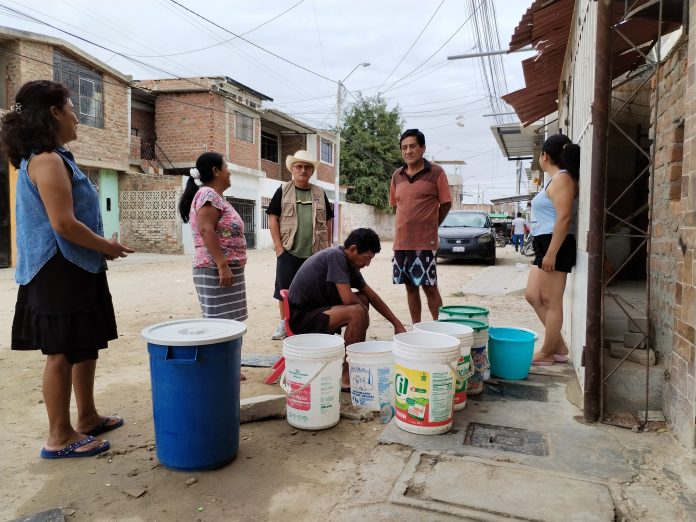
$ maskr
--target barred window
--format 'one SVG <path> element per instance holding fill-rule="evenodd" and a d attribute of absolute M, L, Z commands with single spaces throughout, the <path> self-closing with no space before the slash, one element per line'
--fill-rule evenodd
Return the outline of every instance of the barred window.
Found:
<path fill-rule="evenodd" d="M 104 128 L 103 107 L 103 87 L 102 74 L 84 65 L 72 57 L 63 53 L 60 49 L 54 48 L 53 55 L 54 75 L 54 81 L 61 83 L 69 89 L 78 120 L 82 124 L 100 128 Z"/>
<path fill-rule="evenodd" d="M 236 138 L 245 141 L 252 143 L 254 142 L 254 122 L 253 118 L 244 114 L 240 113 L 236 113 Z"/>

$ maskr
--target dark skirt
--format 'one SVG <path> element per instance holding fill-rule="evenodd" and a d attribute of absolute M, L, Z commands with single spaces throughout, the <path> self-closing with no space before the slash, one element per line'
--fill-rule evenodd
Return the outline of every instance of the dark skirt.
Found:
<path fill-rule="evenodd" d="M 555 271 L 570 273 L 576 262 L 577 245 L 573 234 L 568 234 L 565 238 L 556 256 Z M 535 255 L 532 265 L 533 264 L 541 269 L 543 259 L 547 252 L 551 242 L 552 234 L 543 234 L 545 235 L 533 236 L 532 243 Z"/>
<path fill-rule="evenodd" d="M 63 354 L 68 362 L 75 363 L 98 358 L 98 350 L 108 347 L 108 341 L 118 338 L 114 310 L 105 272 L 93 274 L 67 260 L 59 252 L 48 261 L 28 284 L 19 286 L 12 331 L 11 348 L 15 350 L 33 350 L 40 349 L 43 354 L 50 355 Z"/>

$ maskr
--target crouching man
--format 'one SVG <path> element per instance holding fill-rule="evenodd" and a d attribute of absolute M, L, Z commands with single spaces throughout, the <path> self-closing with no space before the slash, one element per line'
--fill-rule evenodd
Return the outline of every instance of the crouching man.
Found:
<path fill-rule="evenodd" d="M 290 285 L 288 299 L 290 307 L 290 326 L 294 334 L 309 333 L 321 333 L 332 334 L 345 327 L 344 341 L 346 346 L 359 342 L 365 341 L 369 320 L 369 305 L 373 306 L 383 317 L 393 325 L 395 334 L 406 331 L 403 325 L 380 297 L 365 281 L 360 273 L 361 269 L 369 265 L 374 257 L 381 249 L 379 238 L 373 230 L 368 228 L 360 228 L 351 232 L 342 246 L 336 246 L 322 250 L 312 255 L 300 268 Z M 341 387 L 346 388 L 350 386 L 349 381 L 348 365 L 344 362 Z"/>

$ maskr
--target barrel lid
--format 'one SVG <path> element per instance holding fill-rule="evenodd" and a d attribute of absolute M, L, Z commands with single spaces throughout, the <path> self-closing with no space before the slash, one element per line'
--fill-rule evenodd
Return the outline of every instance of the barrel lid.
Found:
<path fill-rule="evenodd" d="M 450 318 L 444 319 L 438 319 L 439 322 L 451 323 L 455 323 L 468 326 L 473 329 L 476 333 L 480 332 L 489 328 L 489 325 L 483 322 L 472 319 L 462 318 Z"/>
<path fill-rule="evenodd" d="M 237 321 L 224 319 L 201 318 L 197 319 L 170 321 L 149 326 L 142 330 L 141 334 L 149 343 L 166 346 L 195 346 L 215 344 L 236 339 L 244 335 L 247 329 L 244 323 Z"/>
<path fill-rule="evenodd" d="M 479 315 L 488 316 L 490 311 L 487 308 L 475 306 L 465 305 L 451 305 L 449 306 L 443 306 L 439 308 L 440 312 L 451 314 L 470 315 Z"/>

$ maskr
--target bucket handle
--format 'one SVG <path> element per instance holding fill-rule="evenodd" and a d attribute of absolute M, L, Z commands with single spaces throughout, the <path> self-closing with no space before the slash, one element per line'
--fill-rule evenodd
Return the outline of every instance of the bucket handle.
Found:
<path fill-rule="evenodd" d="M 454 364 L 451 362 L 445 364 L 453 371 L 455 381 L 457 389 L 463 381 L 469 379 L 473 376 L 475 372 L 475 368 L 473 362 L 470 363 L 470 369 L 468 374 L 460 380 L 458 377 L 458 372 L 457 368 L 458 364 Z"/>
<path fill-rule="evenodd" d="M 189 364 L 196 363 L 198 359 L 198 347 L 196 347 L 192 358 L 175 357 L 171 346 L 167 346 L 167 349 L 165 357 L 165 362 L 172 364 Z"/>
<path fill-rule="evenodd" d="M 328 365 L 332 361 L 329 361 L 324 363 L 320 369 L 305 383 L 300 387 L 295 390 L 291 390 L 287 384 L 287 370 L 283 372 L 282 376 L 280 380 L 280 385 L 281 389 L 285 392 L 288 397 L 292 396 L 298 393 L 303 390 L 312 383 L 315 379 Z"/>

